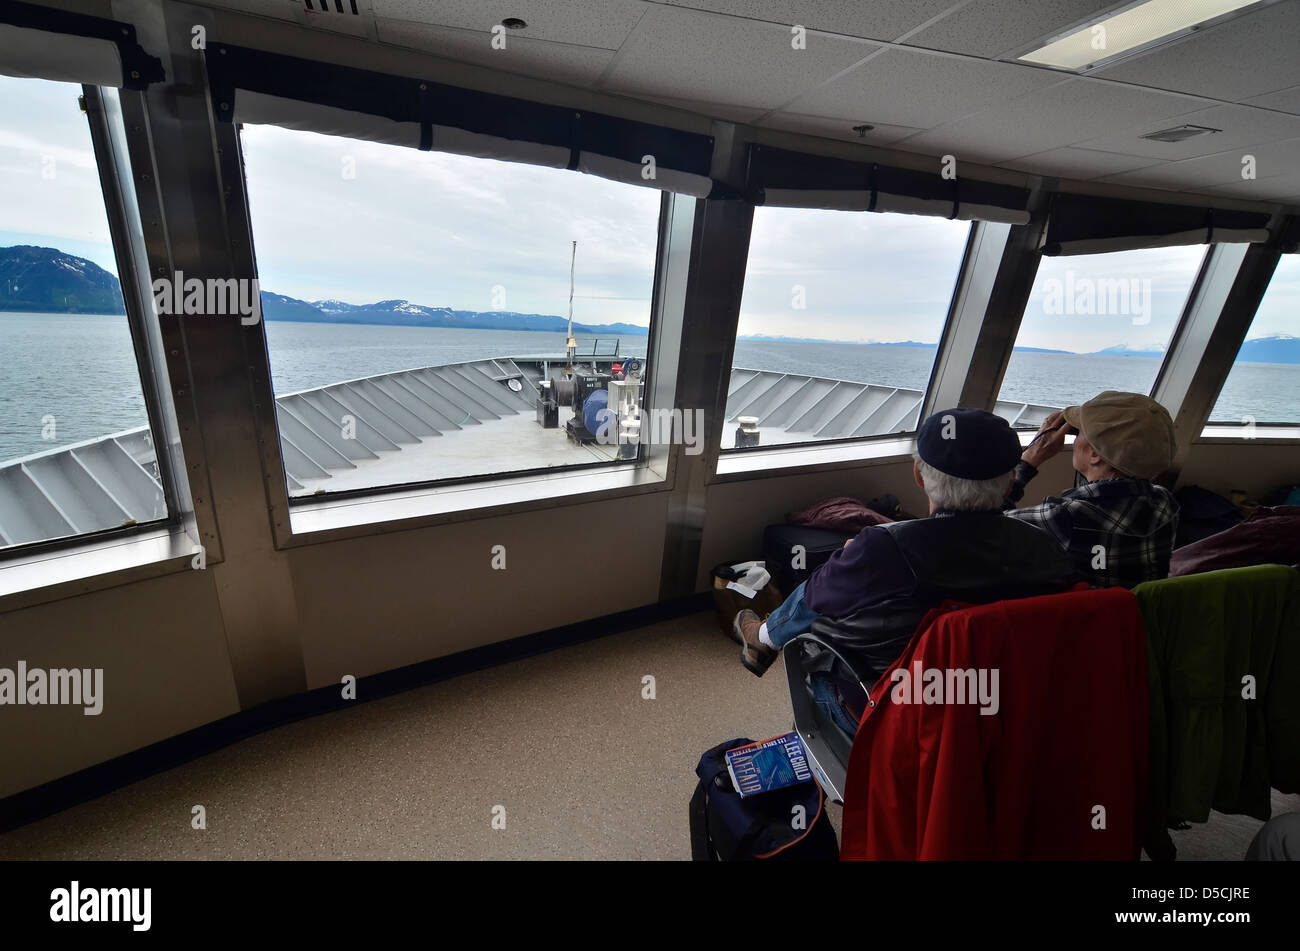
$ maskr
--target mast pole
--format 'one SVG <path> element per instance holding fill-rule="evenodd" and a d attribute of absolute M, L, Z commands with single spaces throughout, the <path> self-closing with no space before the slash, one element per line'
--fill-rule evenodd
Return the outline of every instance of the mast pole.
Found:
<path fill-rule="evenodd" d="M 574 291 L 574 279 L 576 259 L 576 250 L 577 240 L 572 240 L 569 305 L 568 314 L 568 330 L 566 348 L 569 369 L 572 371 L 574 358 L 576 353 L 576 340 L 573 334 L 572 323 Z"/>

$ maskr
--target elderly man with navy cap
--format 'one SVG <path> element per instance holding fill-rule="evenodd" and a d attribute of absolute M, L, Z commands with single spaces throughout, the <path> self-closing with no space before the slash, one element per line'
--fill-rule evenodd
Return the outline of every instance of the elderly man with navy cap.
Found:
<path fill-rule="evenodd" d="M 979 603 L 1058 592 L 1070 588 L 1079 578 L 1069 558 L 1046 532 L 1001 514 L 1022 452 L 1018 437 L 1005 420 L 983 410 L 957 408 L 939 411 L 925 420 L 918 432 L 913 476 L 929 499 L 930 517 L 867 527 L 803 583 L 764 621 L 751 611 L 741 611 L 733 626 L 742 643 L 742 663 L 760 677 L 786 643 L 808 629 L 816 616 L 852 620 L 838 648 L 853 659 L 860 675 L 875 679 L 899 657 L 926 612 L 949 599 Z"/>

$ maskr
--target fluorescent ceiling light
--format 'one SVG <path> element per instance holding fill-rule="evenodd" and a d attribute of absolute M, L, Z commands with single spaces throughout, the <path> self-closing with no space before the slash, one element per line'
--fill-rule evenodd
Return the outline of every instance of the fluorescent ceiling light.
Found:
<path fill-rule="evenodd" d="M 1059 38 L 1017 58 L 1021 61 L 1067 70 L 1078 70 L 1115 59 L 1191 32 L 1197 26 L 1258 4 L 1261 0 L 1149 0 Z"/>

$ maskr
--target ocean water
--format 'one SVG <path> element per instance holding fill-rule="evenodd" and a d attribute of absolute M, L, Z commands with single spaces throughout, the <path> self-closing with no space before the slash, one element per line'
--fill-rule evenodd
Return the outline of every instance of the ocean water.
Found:
<path fill-rule="evenodd" d="M 0 313 L 0 462 L 146 424 L 147 418 L 125 318 L 120 316 Z M 275 391 L 285 393 L 384 372 L 490 357 L 563 352 L 565 334 L 462 329 L 269 322 L 267 332 Z M 934 355 L 933 348 L 738 340 L 734 364 L 748 368 L 815 375 L 917 389 L 927 386 Z M 1012 356 L 1002 391 L 1002 398 L 1057 406 L 1078 403 L 1105 389 L 1149 392 L 1160 365 L 1156 359 L 1017 352 Z M 1260 422 L 1300 420 L 1300 365 L 1237 364 L 1228 380 L 1212 419 L 1235 422 L 1248 415 Z M 620 353 L 645 357 L 646 337 L 619 338 Z M 578 348 L 589 352 L 596 340 L 581 335 Z M 602 338 L 600 351 L 612 348 L 614 338 Z"/>

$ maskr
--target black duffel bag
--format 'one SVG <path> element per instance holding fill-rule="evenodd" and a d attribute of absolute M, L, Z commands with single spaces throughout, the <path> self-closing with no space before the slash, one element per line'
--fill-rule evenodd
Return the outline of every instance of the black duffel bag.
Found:
<path fill-rule="evenodd" d="M 690 804 L 690 826 L 693 861 L 714 861 L 777 860 L 782 861 L 836 861 L 839 854 L 838 840 L 826 812 L 825 795 L 816 781 L 798 784 L 743 798 L 734 788 L 727 768 L 726 751 L 752 743 L 748 738 L 737 738 L 718 745 L 703 754 L 696 770 L 699 780 Z"/>

